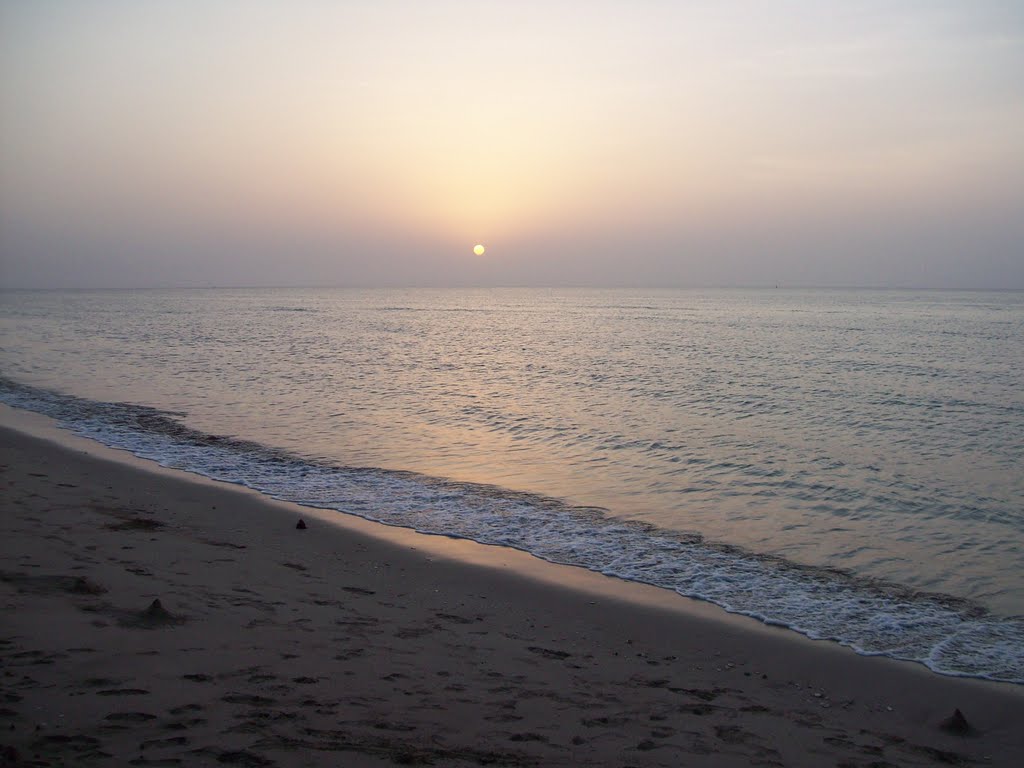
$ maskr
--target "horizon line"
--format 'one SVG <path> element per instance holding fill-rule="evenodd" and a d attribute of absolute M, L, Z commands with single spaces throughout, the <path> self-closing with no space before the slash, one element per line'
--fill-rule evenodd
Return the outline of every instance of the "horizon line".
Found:
<path fill-rule="evenodd" d="M 432 290 L 619 290 L 654 291 L 721 291 L 725 290 L 804 291 L 916 291 L 943 292 L 1024 292 L 1024 286 L 1016 287 L 960 286 L 950 287 L 906 284 L 886 285 L 854 285 L 836 284 L 808 285 L 760 284 L 657 285 L 645 284 L 628 285 L 614 284 L 554 283 L 546 284 L 471 284 L 455 285 L 409 284 L 381 284 L 377 283 L 355 284 L 332 283 L 328 284 L 212 284 L 145 284 L 122 286 L 0 286 L 0 293 L 29 292 L 111 292 L 177 290 Z"/>

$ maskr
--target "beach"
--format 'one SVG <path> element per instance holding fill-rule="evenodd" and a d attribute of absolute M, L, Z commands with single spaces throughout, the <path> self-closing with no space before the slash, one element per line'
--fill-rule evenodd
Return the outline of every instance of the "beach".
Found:
<path fill-rule="evenodd" d="M 173 472 L 45 426 L 5 408 L 2 438 L 3 528 L 0 568 L 3 756 L 12 765 L 660 765 L 1014 765 L 1024 749 L 1024 696 L 1017 686 L 938 676 L 918 665 L 862 656 L 829 643 L 814 642 L 667 592 L 537 560 L 524 553 L 390 528 L 328 512 L 273 501 L 248 490 Z M 941 727 L 957 708 L 967 720 L 967 730 Z"/>
<path fill-rule="evenodd" d="M 2 3 L 0 7 L 0 291 L 0 768 L 104 766 L 771 766 L 857 768 L 1024 765 L 1024 226 L 1021 84 L 1024 26 L 1020 3 L 784 3 L 761 12 L 752 3 L 492 3 L 468 2 Z"/>

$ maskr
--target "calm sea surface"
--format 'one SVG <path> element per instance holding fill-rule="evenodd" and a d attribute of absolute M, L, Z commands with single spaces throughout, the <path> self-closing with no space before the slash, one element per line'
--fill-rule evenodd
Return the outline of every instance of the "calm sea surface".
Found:
<path fill-rule="evenodd" d="M 860 650 L 921 661 L 938 671 L 1024 682 L 1024 294 L 1018 292 L 702 291 L 507 290 L 208 290 L 0 294 L 0 402 L 49 414 L 77 432 L 170 465 L 255 488 L 271 495 L 427 531 L 518 547 L 541 557 L 661 586 Z"/>

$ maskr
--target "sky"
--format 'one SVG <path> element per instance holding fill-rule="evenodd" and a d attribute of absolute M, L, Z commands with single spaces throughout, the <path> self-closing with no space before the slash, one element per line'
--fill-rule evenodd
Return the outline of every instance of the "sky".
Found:
<path fill-rule="evenodd" d="M 356 286 L 839 286 L 1024 289 L 1024 4 L 1018 0 L 845 0 L 733 0 L 332 2 L 317 0 L 216 2 L 0 0 L 0 286 L 71 288 L 261 285 Z"/>

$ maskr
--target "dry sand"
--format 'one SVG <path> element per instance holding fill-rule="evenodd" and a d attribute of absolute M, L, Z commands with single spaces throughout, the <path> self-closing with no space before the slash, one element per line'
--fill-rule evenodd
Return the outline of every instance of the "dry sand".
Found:
<path fill-rule="evenodd" d="M 865 658 L 827 643 L 815 643 L 655 589 L 539 562 L 521 553 L 400 531 L 324 512 L 268 501 L 251 492 L 112 457 L 115 452 L 66 436 L 61 443 L 0 429 L 2 505 L 0 543 L 0 765 L 130 765 L 349 766 L 404 764 L 465 765 L 902 766 L 943 764 L 1018 765 L 1024 752 L 1024 694 L 1019 687 L 940 677 L 915 665 Z M 972 726 L 968 734 L 950 733 L 939 726 L 958 707 Z"/>

